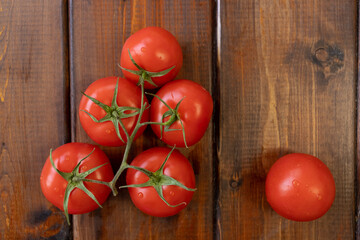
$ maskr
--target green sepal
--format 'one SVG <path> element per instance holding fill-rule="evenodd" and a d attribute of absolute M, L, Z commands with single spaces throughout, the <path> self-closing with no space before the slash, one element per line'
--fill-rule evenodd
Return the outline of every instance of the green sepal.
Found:
<path fill-rule="evenodd" d="M 150 76 L 146 74 L 142 74 L 139 78 L 138 86 L 143 85 L 145 81 L 146 82 L 147 82 L 152 85 L 156 87 L 158 87 L 153 81 Z"/>
<path fill-rule="evenodd" d="M 118 65 L 121 69 L 136 75 L 140 75 L 141 73 L 141 71 L 138 71 L 129 69 L 122 67 L 119 63 Z"/>
<path fill-rule="evenodd" d="M 88 98 L 97 105 L 106 111 L 110 108 L 109 106 L 92 97 L 88 95 L 83 92 L 81 93 Z"/>
<path fill-rule="evenodd" d="M 122 142 L 125 143 L 125 142 L 122 137 L 120 133 L 119 124 L 120 122 L 121 121 L 116 118 L 112 118 L 111 121 L 112 121 L 117 135 Z M 125 128 L 122 130 L 126 130 Z"/>
<path fill-rule="evenodd" d="M 135 66 L 141 71 L 145 71 L 145 69 L 144 69 L 137 64 L 133 58 L 131 54 L 129 49 L 128 48 L 128 52 L 130 59 Z"/>
<path fill-rule="evenodd" d="M 75 188 L 76 187 L 71 184 L 68 184 L 65 191 L 63 205 L 64 213 L 67 220 L 68 225 L 70 225 L 70 220 L 68 210 L 68 206 L 69 198 L 71 193 Z"/>
<path fill-rule="evenodd" d="M 88 190 L 85 186 L 82 180 L 76 187 L 80 189 L 86 193 L 91 199 L 95 201 L 100 208 L 102 208 L 101 204 L 98 201 L 91 191 Z"/>
<path fill-rule="evenodd" d="M 84 110 L 80 110 L 86 113 L 93 121 L 97 123 L 101 123 L 109 121 L 113 123 L 116 133 L 119 139 L 124 143 L 125 143 L 120 133 L 119 124 L 120 123 L 122 123 L 121 119 L 132 117 L 137 115 L 140 113 L 140 109 L 135 107 L 125 106 L 119 107 L 117 103 L 118 87 L 119 82 L 119 78 L 118 77 L 116 84 L 111 104 L 111 106 L 109 106 L 90 96 L 84 93 L 81 93 L 88 98 L 97 105 L 103 109 L 106 113 L 106 114 L 103 118 L 99 119 L 95 118 L 92 114 Z M 124 131 L 126 135 L 128 135 L 127 131 L 124 127 L 123 130 Z M 126 113 L 126 111 L 134 111 L 130 113 Z"/>
<path fill-rule="evenodd" d="M 167 117 L 172 116 L 173 115 L 173 111 L 171 110 L 169 110 L 165 112 L 162 117 L 162 121 Z"/>
<path fill-rule="evenodd" d="M 79 161 L 75 167 L 72 172 L 72 174 L 76 174 L 79 173 L 80 164 L 87 158 L 95 151 L 95 148 L 93 148 L 93 150 L 86 156 Z"/>
<path fill-rule="evenodd" d="M 178 113 L 178 111 L 180 104 L 184 99 L 186 97 L 183 97 L 177 104 L 173 110 L 169 110 L 163 114 L 166 116 L 167 112 L 171 111 L 172 113 L 172 118 L 175 120 L 169 119 L 169 121 L 174 121 L 178 120 L 180 123 L 182 127 L 181 129 L 170 129 L 171 124 L 166 126 L 164 130 L 165 132 L 170 131 L 178 131 L 182 130 L 183 132 L 183 137 L 185 146 L 188 148 L 187 145 L 185 137 L 185 132 L 184 128 L 183 123 Z"/>
<path fill-rule="evenodd" d="M 175 149 L 175 146 L 174 146 L 166 157 L 164 161 L 160 167 L 155 173 L 156 174 L 164 175 L 163 174 L 163 172 L 165 165 L 170 157 L 172 153 Z"/>
<path fill-rule="evenodd" d="M 151 77 L 160 77 L 165 75 L 171 71 L 171 70 L 175 68 L 175 65 L 165 70 L 158 72 L 153 72 L 147 71 L 148 75 Z"/>
<path fill-rule="evenodd" d="M 123 70 L 139 76 L 138 86 L 143 85 L 145 81 L 146 82 L 156 87 L 159 87 L 153 82 L 152 77 L 159 77 L 163 76 L 167 74 L 173 69 L 175 68 L 175 65 L 169 68 L 162 71 L 156 72 L 151 72 L 146 70 L 136 63 L 131 54 L 129 49 L 128 48 L 128 53 L 131 61 L 135 66 L 138 70 L 138 71 L 125 68 L 120 65 L 117 65 Z"/>
<path fill-rule="evenodd" d="M 165 101 L 155 94 L 149 93 L 147 93 L 147 94 L 155 97 L 165 105 L 169 110 L 164 113 L 161 120 L 164 124 L 160 124 L 158 125 L 162 125 L 165 127 L 160 126 L 160 138 L 161 140 L 163 136 L 163 132 L 178 131 L 182 130 L 183 140 L 186 148 L 188 148 L 187 141 L 186 143 L 186 138 L 185 129 L 182 121 L 179 114 L 178 115 L 178 110 L 182 101 L 184 100 L 185 96 L 178 102 L 174 109 L 171 108 Z M 182 128 L 180 129 L 170 129 L 171 125 L 178 120 L 180 123 Z M 170 115 L 170 119 L 166 122 L 163 122 L 166 117 L 169 117 Z"/>
<path fill-rule="evenodd" d="M 132 168 L 141 172 L 145 174 L 150 178 L 147 182 L 140 184 L 133 184 L 121 186 L 119 188 L 142 187 L 154 187 L 154 188 L 157 192 L 160 198 L 170 207 L 176 207 L 187 203 L 184 202 L 180 203 L 176 205 L 172 205 L 167 202 L 163 195 L 162 185 L 163 186 L 167 186 L 172 185 L 180 187 L 188 191 L 196 191 L 196 187 L 195 189 L 186 187 L 186 186 L 177 180 L 169 176 L 165 175 L 164 174 L 164 167 L 170 156 L 176 147 L 173 147 L 158 170 L 154 172 L 152 172 L 146 169 L 131 165 L 130 165 L 126 168 Z"/>
<path fill-rule="evenodd" d="M 111 105 L 111 107 L 119 107 L 117 103 L 117 99 L 118 89 L 119 78 L 118 77 L 114 91 L 113 97 Z"/>
<path fill-rule="evenodd" d="M 140 111 L 140 109 L 135 107 L 121 107 L 120 111 L 119 112 L 121 118 L 126 118 L 138 115 Z M 135 111 L 131 113 L 124 113 L 127 111 Z"/>
<path fill-rule="evenodd" d="M 80 110 L 86 113 L 94 122 L 99 123 L 105 122 L 107 121 L 111 121 L 111 116 L 107 115 L 106 115 L 102 118 L 98 120 L 99 119 L 97 119 L 90 113 L 84 110 Z"/>
<path fill-rule="evenodd" d="M 100 168 L 108 164 L 109 163 L 105 163 L 101 165 L 100 165 L 89 170 L 82 173 L 79 172 L 77 176 L 81 178 L 84 178 L 84 181 L 86 177 L 94 172 Z"/>
<path fill-rule="evenodd" d="M 87 179 L 86 178 L 81 181 L 88 182 L 102 184 L 108 186 L 110 188 L 111 188 L 111 184 L 110 182 L 100 181 L 101 180 Z"/>
<path fill-rule="evenodd" d="M 139 171 L 143 173 L 149 177 L 151 177 L 153 173 L 153 172 L 150 171 L 146 169 L 131 165 L 129 165 L 128 168 L 131 168 Z"/>
<path fill-rule="evenodd" d="M 123 131 L 124 131 L 128 141 L 129 141 L 130 137 L 129 133 L 127 132 L 125 127 L 122 121 L 118 121 L 118 122 L 120 125 Z"/>
<path fill-rule="evenodd" d="M 184 142 L 186 148 L 188 148 L 187 141 L 186 143 L 185 129 L 183 123 L 181 119 L 179 119 L 180 123 L 182 127 L 183 138 Z"/>
<path fill-rule="evenodd" d="M 128 51 L 130 59 L 134 65 L 138 68 L 140 73 L 138 75 L 140 76 L 139 79 L 138 85 L 143 85 L 143 84 L 145 81 L 156 87 L 158 86 L 152 81 L 152 80 L 147 71 L 138 65 L 133 58 L 131 54 L 129 48 Z"/>
<path fill-rule="evenodd" d="M 188 191 L 195 191 L 198 189 L 194 188 L 189 188 L 187 187 L 177 180 L 169 176 L 165 175 L 163 175 L 164 179 L 164 181 L 160 183 L 162 184 L 160 185 L 166 186 L 170 185 L 174 185 L 182 188 Z"/>
<path fill-rule="evenodd" d="M 146 187 L 152 187 L 153 185 L 151 181 L 147 181 L 147 182 L 140 184 L 136 184 L 124 185 L 119 187 L 120 189 L 123 188 L 128 188 L 133 187 L 131 188 Z"/>
<path fill-rule="evenodd" d="M 174 110 L 176 112 L 178 112 L 179 107 L 181 102 L 185 99 L 185 95 L 177 104 Z"/>
<path fill-rule="evenodd" d="M 166 201 L 163 195 L 162 185 L 161 187 L 161 185 L 158 185 L 154 186 L 154 187 L 159 196 L 163 201 L 164 202 L 170 207 L 177 207 L 181 205 L 186 205 L 186 202 L 182 202 L 178 204 L 174 205 L 172 205 Z"/>
<path fill-rule="evenodd" d="M 155 97 L 160 101 L 170 110 L 173 110 L 171 108 L 165 101 L 155 94 L 146 92 L 146 94 L 151 96 Z"/>
<path fill-rule="evenodd" d="M 169 176 L 165 175 L 164 174 L 164 168 L 166 163 L 170 157 L 172 153 L 175 149 L 176 146 L 174 146 L 166 157 L 160 168 L 154 173 L 162 176 L 161 182 L 160 180 L 161 185 L 173 185 L 178 186 L 185 189 L 185 190 L 192 191 L 196 191 L 196 189 L 189 188 L 187 187 L 177 180 Z"/>
<path fill-rule="evenodd" d="M 57 169 L 54 163 L 52 156 L 52 149 L 50 149 L 50 157 L 49 155 L 50 162 L 54 170 L 66 180 L 68 181 L 71 177 L 72 173 L 63 172 Z"/>
<path fill-rule="evenodd" d="M 71 173 L 63 172 L 57 169 L 54 163 L 52 156 L 52 149 L 50 149 L 50 161 L 55 171 L 65 179 L 68 183 L 65 190 L 63 204 L 64 213 L 68 224 L 70 225 L 70 220 L 69 216 L 68 209 L 69 198 L 71 193 L 75 188 L 79 188 L 83 191 L 101 207 L 102 207 L 97 200 L 93 193 L 88 190 L 83 183 L 84 181 L 96 183 L 105 185 L 111 188 L 110 184 L 108 182 L 98 181 L 99 180 L 86 179 L 86 177 L 100 168 L 109 163 L 105 163 L 82 173 L 80 173 L 80 166 L 82 162 L 92 154 L 95 150 L 95 147 L 89 154 L 80 160 L 74 168 Z"/>
<path fill-rule="evenodd" d="M 83 181 L 81 181 L 76 184 L 72 183 L 70 183 L 68 184 L 65 191 L 64 199 L 63 203 L 64 213 L 66 217 L 67 221 L 67 222 L 70 226 L 70 219 L 68 211 L 68 205 L 69 199 L 71 192 L 77 188 L 81 189 L 83 191 L 92 199 L 98 204 L 98 206 L 102 208 L 101 204 L 97 201 L 96 197 L 94 196 L 92 192 L 87 189 L 84 184 Z"/>

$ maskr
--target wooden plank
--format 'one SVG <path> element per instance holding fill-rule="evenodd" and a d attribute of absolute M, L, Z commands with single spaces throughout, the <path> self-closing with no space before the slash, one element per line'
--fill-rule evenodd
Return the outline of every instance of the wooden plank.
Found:
<path fill-rule="evenodd" d="M 184 56 L 184 64 L 177 78 L 187 78 L 199 83 L 210 91 L 211 85 L 211 7 L 209 1 L 87 1 L 70 1 L 70 39 L 71 59 L 72 105 L 73 141 L 92 142 L 82 129 L 77 117 L 78 105 L 81 97 L 81 93 L 89 84 L 97 79 L 108 76 L 122 76 L 121 72 L 117 65 L 120 61 L 120 54 L 124 42 L 132 33 L 146 26 L 160 26 L 166 28 L 176 36 L 182 48 Z M 111 197 L 104 205 L 102 210 L 98 210 L 92 213 L 74 217 L 74 239 L 113 239 L 117 237 L 127 239 L 212 239 L 212 159 L 211 138 L 212 134 L 210 126 L 208 131 L 200 143 L 188 150 L 183 151 L 188 157 L 195 169 L 198 190 L 189 206 L 177 216 L 166 218 L 156 218 L 145 215 L 134 207 L 128 195 L 127 190 L 121 190 L 118 197 Z M 144 136 L 136 141 L 131 153 L 130 159 L 143 150 L 161 144 L 153 135 L 149 127 Z M 101 148 L 107 153 L 115 167 L 119 164 L 124 148 L 106 148 Z"/>
<path fill-rule="evenodd" d="M 68 124 L 68 96 L 67 23 L 67 6 L 66 1 L 57 0 L 53 1 L 20 1 L 6 0 L 0 2 L 0 167 L 0 239 L 67 239 L 70 235 L 70 229 L 63 214 L 45 199 L 41 191 L 39 180 L 42 167 L 49 154 L 49 149 L 58 147 L 68 140 L 69 133 Z"/>
<path fill-rule="evenodd" d="M 219 181 L 220 185 L 219 200 L 219 239 L 355 239 L 355 184 L 356 104 L 356 27 L 357 6 L 356 1 L 335 0 L 330 3 L 324 0 L 302 1 L 279 0 L 259 1 L 248 0 L 240 1 L 220 1 L 221 24 L 220 63 L 219 77 L 221 98 L 220 105 Z M 315 221 L 304 223 L 289 221 L 277 215 L 266 201 L 264 185 L 266 175 L 272 164 L 281 156 L 291 152 L 301 152 L 315 155 L 326 163 L 334 175 L 337 191 L 335 202 L 329 212 L 323 217 Z"/>
<path fill-rule="evenodd" d="M 360 187 L 359 189 L 360 183 L 360 126 L 360 111 L 358 110 L 357 111 L 357 157 L 356 166 L 357 170 L 356 175 L 357 182 L 356 189 L 357 190 L 356 195 L 356 207 L 355 211 L 357 219 L 359 219 L 360 215 Z M 359 82 L 360 74 L 360 50 L 359 46 L 360 42 L 360 35 L 359 28 L 357 30 L 357 42 L 358 46 L 357 59 L 357 79 L 358 77 L 357 86 L 357 109 L 359 109 L 360 109 L 360 90 L 359 92 L 360 86 L 360 80 Z M 360 239 L 360 222 L 356 220 L 356 226 L 355 233 L 356 239 Z M 357 11 L 358 17 L 358 26 L 359 26 L 360 20 L 359 15 L 360 17 L 360 10 L 359 1 L 358 4 L 358 13 Z"/>

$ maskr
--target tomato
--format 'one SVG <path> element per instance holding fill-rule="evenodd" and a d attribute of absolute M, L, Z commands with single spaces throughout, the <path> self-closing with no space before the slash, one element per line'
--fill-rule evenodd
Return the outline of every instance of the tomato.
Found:
<path fill-rule="evenodd" d="M 309 221 L 314 220 L 322 216 L 330 209 L 335 197 L 335 184 L 334 179 L 329 169 L 322 161 L 315 157 L 310 155 L 298 153 L 294 153 L 285 156 L 277 160 L 271 168 L 267 176 L 265 187 L 267 200 L 273 209 L 280 215 L 288 219 L 298 221 Z"/>
<path fill-rule="evenodd" d="M 147 214 L 158 217 L 164 217 L 171 216 L 176 214 L 186 207 L 191 200 L 194 192 L 175 185 L 163 185 L 162 188 L 164 198 L 169 204 L 173 205 L 182 204 L 176 207 L 170 207 L 160 198 L 154 187 L 132 187 L 128 188 L 132 201 L 138 209 Z M 193 189 L 195 186 L 195 177 L 194 172 L 188 160 L 178 151 L 174 150 L 165 164 L 163 170 L 163 174 L 171 177 L 187 187 Z M 153 172 L 157 171 L 160 168 L 167 156 L 171 151 L 171 149 L 163 147 L 156 147 L 147 150 L 138 155 L 132 162 L 131 165 L 143 168 Z M 126 175 L 126 182 L 128 185 L 135 184 L 141 184 L 147 182 L 150 178 L 142 172 L 134 169 L 128 169 Z"/>
<path fill-rule="evenodd" d="M 189 80 L 175 80 L 163 86 L 156 94 L 160 98 L 171 108 L 174 110 L 179 102 L 175 121 L 169 126 L 169 130 L 174 129 L 179 129 L 174 131 L 168 131 L 162 126 L 154 124 L 151 125 L 153 132 L 163 141 L 172 146 L 182 147 L 194 145 L 196 143 L 202 138 L 208 126 L 212 116 L 213 106 L 213 101 L 211 95 L 199 84 Z M 167 122 L 172 116 L 168 116 L 163 119 L 164 114 L 170 109 L 156 97 L 154 97 L 151 104 L 150 113 L 150 122 Z M 183 136 L 182 125 L 183 125 L 186 138 L 186 145 Z"/>
<path fill-rule="evenodd" d="M 88 112 L 98 120 L 99 120 L 106 116 L 112 116 L 114 121 L 118 121 L 118 118 L 113 117 L 116 111 L 117 116 L 134 113 L 135 110 L 126 110 L 126 107 L 139 108 L 141 107 L 141 89 L 126 79 L 115 77 L 107 77 L 95 81 L 86 89 L 85 94 L 96 99 L 107 106 L 111 106 L 117 82 L 118 80 L 118 92 L 116 102 L 119 107 L 108 108 L 107 111 L 96 104 L 85 95 L 81 99 L 79 107 L 79 117 L 82 127 L 92 140 L 101 145 L 106 146 L 121 146 L 125 144 L 127 140 L 125 133 L 120 125 L 118 123 L 120 138 L 117 134 L 115 126 L 112 120 L 99 123 L 94 121 L 89 115 Z M 139 116 L 137 115 L 121 119 L 128 133 L 131 134 L 134 129 Z M 143 122 L 149 120 L 149 109 L 145 110 L 141 120 Z M 135 135 L 135 139 L 139 137 L 143 132 L 147 126 L 142 126 Z M 144 97 L 146 103 L 148 103 L 146 97 Z"/>
<path fill-rule="evenodd" d="M 86 159 L 81 162 L 79 172 L 83 173 L 102 164 L 106 164 L 95 171 L 86 177 L 88 179 L 110 182 L 114 175 L 109 160 L 103 151 L 98 147 L 90 144 L 80 143 L 69 143 L 61 146 L 52 152 L 52 158 L 56 168 L 60 171 L 68 173 L 72 172 L 81 159 L 90 154 Z M 40 182 L 42 191 L 46 198 L 53 204 L 60 209 L 64 211 L 63 204 L 65 193 L 68 183 L 53 167 L 50 161 L 50 157 L 48 157 L 44 165 L 41 173 Z M 70 193 L 68 204 L 68 212 L 71 214 L 80 214 L 89 212 L 98 208 L 98 204 L 92 199 L 81 189 L 76 188 Z M 111 189 L 103 184 L 87 182 L 83 181 L 85 186 L 95 197 L 100 204 L 103 204 L 111 191 Z"/>
<path fill-rule="evenodd" d="M 182 50 L 177 40 L 171 33 L 164 29 L 159 27 L 149 27 L 139 30 L 128 38 L 122 48 L 120 65 L 125 68 L 133 70 L 139 70 L 131 61 L 128 50 L 138 65 L 147 71 L 152 72 L 159 72 L 174 67 L 170 72 L 163 76 L 159 77 L 153 77 L 152 79 L 155 84 L 159 87 L 163 85 L 167 82 L 175 78 L 182 66 L 183 60 Z M 137 84 L 139 80 L 139 76 L 124 70 L 122 70 L 125 77 Z M 147 89 L 152 89 L 157 87 L 146 82 L 144 86 Z"/>

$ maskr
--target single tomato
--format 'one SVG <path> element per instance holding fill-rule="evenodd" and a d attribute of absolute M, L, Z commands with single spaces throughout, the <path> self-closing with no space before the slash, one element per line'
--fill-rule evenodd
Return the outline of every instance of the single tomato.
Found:
<path fill-rule="evenodd" d="M 280 215 L 288 219 L 298 221 L 310 221 L 321 217 L 330 209 L 335 197 L 335 184 L 333 176 L 328 168 L 322 161 L 315 157 L 307 154 L 295 153 L 284 156 L 277 160 L 271 168 L 267 175 L 265 187 L 267 200 L 273 209 Z"/>
<path fill-rule="evenodd" d="M 150 111 L 150 121 L 163 123 L 168 122 L 169 126 L 163 126 L 155 124 L 151 125 L 153 131 L 162 141 L 172 146 L 180 147 L 191 146 L 198 142 L 203 136 L 207 129 L 212 116 L 213 106 L 213 100 L 209 92 L 200 85 L 199 84 L 189 80 L 174 80 L 163 86 L 156 94 L 152 101 Z M 169 106 L 173 110 L 169 112 Z M 186 144 L 184 140 L 184 135 L 185 135 Z"/>
<path fill-rule="evenodd" d="M 79 117 L 81 125 L 90 138 L 97 143 L 104 146 L 123 146 L 127 141 L 126 135 L 119 122 L 121 120 L 125 128 L 129 134 L 132 134 L 138 119 L 138 114 L 135 113 L 141 108 L 141 89 L 131 82 L 125 79 L 116 77 L 107 77 L 95 81 L 86 89 L 85 94 L 80 101 L 79 110 Z M 141 122 L 149 121 L 149 111 L 147 108 L 142 115 Z M 135 136 L 135 139 L 139 137 L 143 132 L 147 126 L 141 126 Z M 101 107 L 88 97 L 89 96 L 100 102 L 105 106 Z M 115 90 L 118 83 L 118 91 L 115 95 Z M 144 95 L 144 101 L 148 104 L 146 97 Z M 116 101 L 112 101 L 116 94 Z M 103 123 L 99 120 L 106 119 Z M 91 116 L 95 117 L 94 121 Z M 116 128 L 120 131 L 118 133 Z"/>
<path fill-rule="evenodd" d="M 80 190 L 82 183 L 94 196 L 99 204 L 103 204 L 108 197 L 111 190 L 109 187 L 102 184 L 84 181 L 79 181 L 82 177 L 89 179 L 107 182 L 111 181 L 113 177 L 113 171 L 109 160 L 103 151 L 98 147 L 90 144 L 80 143 L 69 143 L 59 147 L 51 153 L 54 165 L 58 170 L 65 174 L 68 179 L 67 180 L 55 170 L 50 161 L 50 155 L 47 159 L 44 165 L 41 173 L 40 182 L 42 191 L 45 196 L 50 202 L 63 211 L 64 211 L 64 199 L 66 196 L 66 189 L 72 186 L 75 186 L 68 197 L 68 214 L 80 214 L 92 211 L 99 207 L 97 203 L 81 189 Z M 86 172 L 96 167 L 100 167 L 91 173 Z M 76 165 L 84 158 L 78 168 L 76 171 Z M 76 173 L 72 174 L 75 168 Z"/>
<path fill-rule="evenodd" d="M 136 32 L 128 38 L 122 48 L 120 65 L 124 68 L 137 71 L 138 69 L 131 60 L 129 52 L 136 63 L 145 70 L 151 72 L 159 72 L 175 67 L 169 72 L 162 76 L 150 78 L 157 86 L 152 85 L 146 82 L 144 86 L 147 89 L 151 89 L 162 86 L 167 82 L 175 78 L 182 66 L 183 58 L 181 47 L 175 37 L 168 31 L 159 27 L 146 27 Z M 136 84 L 138 84 L 139 76 L 122 69 L 124 76 L 132 81 Z"/>
<path fill-rule="evenodd" d="M 150 177 L 146 174 L 138 170 L 130 168 L 127 170 L 126 179 L 126 183 L 129 185 L 137 185 L 147 183 L 148 187 L 130 187 L 128 188 L 132 201 L 138 209 L 147 214 L 158 217 L 165 217 L 175 215 L 188 205 L 192 198 L 195 185 L 195 177 L 193 169 L 188 160 L 178 151 L 163 147 L 156 147 L 147 150 L 138 155 L 132 162 L 131 165 L 145 169 L 153 173 Z M 156 189 L 162 192 L 164 199 L 171 205 L 175 205 L 172 207 L 167 205 L 160 197 Z M 163 164 L 168 155 L 169 157 L 165 164 Z M 172 185 L 166 185 L 170 183 Z"/>

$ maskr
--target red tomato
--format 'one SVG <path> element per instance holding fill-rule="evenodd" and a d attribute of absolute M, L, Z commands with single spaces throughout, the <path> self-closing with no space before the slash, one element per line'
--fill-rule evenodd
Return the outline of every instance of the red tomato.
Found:
<path fill-rule="evenodd" d="M 334 179 L 329 169 L 322 161 L 315 157 L 307 154 L 294 153 L 285 156 L 276 161 L 269 171 L 266 180 L 266 192 L 267 200 L 273 209 L 282 216 L 291 220 L 300 221 L 309 221 L 314 220 L 324 215 L 330 209 L 335 197 L 335 184 Z"/>
<path fill-rule="evenodd" d="M 80 143 L 69 143 L 61 146 L 52 152 L 52 158 L 57 169 L 63 172 L 71 173 L 81 159 L 85 157 L 95 149 L 93 153 L 82 162 L 79 169 L 81 173 L 89 170 L 103 164 L 108 163 L 86 177 L 88 179 L 110 182 L 114 176 L 109 160 L 103 151 L 98 147 L 90 144 Z M 64 194 L 68 183 L 62 176 L 58 174 L 51 164 L 49 157 L 48 157 L 41 172 L 40 182 L 43 194 L 50 202 L 63 211 Z M 69 214 L 80 214 L 89 212 L 94 210 L 98 207 L 97 203 L 81 190 L 76 187 L 71 193 L 69 198 L 68 209 Z M 85 187 L 94 195 L 100 204 L 103 204 L 111 191 L 111 189 L 103 184 L 84 182 Z"/>
<path fill-rule="evenodd" d="M 185 132 L 187 146 L 193 145 L 201 139 L 205 132 L 212 117 L 213 105 L 213 101 L 211 95 L 199 84 L 189 80 L 175 80 L 164 85 L 156 94 L 159 97 L 173 109 L 175 108 L 179 101 L 183 101 L 179 104 L 178 112 L 180 119 L 174 122 L 170 127 L 170 129 L 179 129 L 181 130 L 169 131 L 164 131 L 164 127 L 155 124 L 151 125 L 154 132 L 164 142 L 172 146 L 176 145 L 178 147 L 185 147 L 182 129 L 181 120 L 183 124 Z M 167 117 L 162 121 L 163 114 L 168 111 L 168 107 L 157 98 L 154 97 L 151 104 L 150 113 L 150 122 L 166 122 L 171 117 Z"/>
<path fill-rule="evenodd" d="M 107 114 L 105 110 L 100 107 L 87 97 L 83 96 L 80 102 L 79 111 L 79 118 L 82 126 L 91 139 L 97 143 L 104 146 L 121 146 L 125 144 L 127 140 L 125 133 L 119 125 L 120 134 L 123 140 L 122 142 L 116 132 L 113 122 L 109 121 L 100 123 L 95 122 L 86 112 L 90 113 L 92 115 L 98 120 L 102 118 Z M 119 79 L 118 85 L 117 104 L 121 107 L 130 107 L 141 108 L 141 89 L 126 79 L 115 77 L 108 77 L 97 80 L 90 85 L 84 93 L 96 99 L 107 106 L 111 106 L 117 81 Z M 126 118 L 123 118 L 122 121 L 128 133 L 131 134 L 135 127 L 138 117 L 138 115 Z M 145 110 L 141 120 L 143 123 L 149 119 L 149 110 Z M 147 126 L 140 127 L 135 137 L 136 140 L 143 132 Z M 125 113 L 134 112 L 127 110 Z M 148 103 L 146 97 L 144 97 L 146 103 Z"/>
<path fill-rule="evenodd" d="M 171 216 L 176 214 L 186 207 L 191 200 L 193 195 L 193 191 L 189 191 L 177 186 L 170 185 L 166 186 L 162 186 L 164 199 L 171 205 L 176 205 L 183 202 L 186 203 L 176 207 L 170 207 L 160 198 L 154 187 L 137 187 L 128 189 L 133 202 L 138 209 L 147 214 L 158 217 L 164 217 Z M 188 160 L 178 151 L 174 150 L 164 166 L 163 173 L 177 180 L 188 188 L 195 188 L 195 176 L 192 168 Z M 131 165 L 140 167 L 148 170 L 154 172 L 159 169 L 169 153 L 171 149 L 163 147 L 156 147 L 145 151 L 138 155 L 133 161 Z M 126 176 L 126 181 L 128 185 L 133 184 L 139 184 L 147 182 L 150 178 L 140 171 L 128 168 Z"/>
<path fill-rule="evenodd" d="M 183 60 L 182 50 L 177 40 L 171 33 L 164 29 L 159 27 L 148 27 L 140 30 L 135 33 L 128 38 L 125 43 L 122 50 L 120 63 L 122 67 L 133 70 L 138 70 L 131 60 L 128 51 L 138 65 L 147 71 L 152 72 L 159 72 L 175 66 L 170 72 L 163 76 L 159 77 L 153 77 L 152 79 L 155 84 L 159 87 L 163 85 L 167 82 L 175 78 L 182 66 Z M 139 80 L 139 76 L 124 70 L 122 70 L 125 77 L 137 84 Z M 152 89 L 156 87 L 146 82 L 144 86 L 147 89 Z"/>

